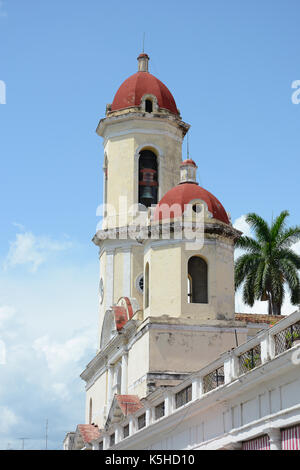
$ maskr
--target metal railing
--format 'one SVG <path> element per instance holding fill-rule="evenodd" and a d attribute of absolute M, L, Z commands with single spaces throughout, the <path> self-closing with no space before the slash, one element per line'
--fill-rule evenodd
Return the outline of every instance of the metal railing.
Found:
<path fill-rule="evenodd" d="M 203 377 L 203 389 L 204 393 L 206 393 L 216 388 L 221 385 L 223 385 L 225 380 L 224 371 L 224 366 L 221 366 Z"/>
<path fill-rule="evenodd" d="M 188 386 L 182 390 L 181 390 L 175 394 L 175 407 L 178 408 L 182 406 L 188 402 L 192 400 L 192 386 L 190 385 Z"/>
<path fill-rule="evenodd" d="M 124 439 L 129 436 L 129 424 L 127 424 L 127 425 L 123 427 L 123 437 Z"/>
<path fill-rule="evenodd" d="M 157 420 L 164 416 L 165 414 L 165 403 L 163 400 L 163 402 L 156 406 L 155 409 L 155 419 Z"/>
<path fill-rule="evenodd" d="M 142 415 L 138 417 L 138 429 L 141 429 L 146 426 L 146 417 L 145 413 L 143 414 Z"/>
<path fill-rule="evenodd" d="M 296 341 L 300 341 L 300 321 L 296 323 L 291 325 L 278 333 L 274 336 L 275 346 L 275 356 L 276 356 L 285 351 L 289 349 L 294 345 Z"/>
<path fill-rule="evenodd" d="M 254 347 L 239 356 L 239 374 L 247 373 L 248 372 L 258 366 L 262 364 L 261 355 L 261 345 L 259 344 Z"/>

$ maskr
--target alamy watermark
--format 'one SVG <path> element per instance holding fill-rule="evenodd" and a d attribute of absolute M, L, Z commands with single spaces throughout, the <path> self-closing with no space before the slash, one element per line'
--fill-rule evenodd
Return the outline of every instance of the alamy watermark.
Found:
<path fill-rule="evenodd" d="M 97 226 L 96 231 L 100 238 L 105 239 L 124 239 L 143 240 L 150 239 L 154 240 L 159 239 L 166 240 L 170 239 L 177 240 L 185 240 L 187 249 L 193 250 L 202 248 L 204 244 L 204 226 L 205 214 L 209 215 L 205 203 L 198 201 L 185 205 L 183 212 L 181 205 L 175 203 L 171 205 L 165 204 L 155 205 L 147 207 L 141 204 L 127 205 L 127 196 L 119 196 L 117 208 L 111 204 L 103 204 L 97 207 L 96 215 L 102 217 Z"/>
<path fill-rule="evenodd" d="M 291 99 L 293 104 L 299 104 L 300 102 L 300 80 L 296 80 L 292 82 L 291 88 L 295 89 L 295 90 L 292 94 Z"/>
<path fill-rule="evenodd" d="M 2 80 L 0 80 L 0 104 L 6 104 L 6 85 L 4 81 Z"/>

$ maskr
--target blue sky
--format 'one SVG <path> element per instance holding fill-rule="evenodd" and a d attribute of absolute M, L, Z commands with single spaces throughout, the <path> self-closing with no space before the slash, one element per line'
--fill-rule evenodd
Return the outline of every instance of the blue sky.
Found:
<path fill-rule="evenodd" d="M 97 248 L 90 242 L 97 225 L 96 210 L 102 195 L 102 142 L 94 130 L 122 81 L 136 71 L 144 30 L 146 34 L 145 50 L 150 56 L 150 71 L 164 82 L 172 92 L 184 120 L 192 125 L 190 132 L 190 156 L 197 162 L 199 182 L 218 197 L 239 227 L 246 229 L 243 215 L 253 210 L 269 220 L 283 209 L 290 210 L 290 224 L 299 224 L 299 142 L 300 106 L 292 103 L 292 81 L 300 79 L 299 0 L 226 0 L 189 0 L 183 4 L 177 0 L 142 2 L 137 1 L 65 0 L 5 0 L 0 2 L 0 80 L 6 83 L 6 105 L 0 105 L 0 214 L 0 339 L 6 345 L 6 364 L 0 364 L 0 448 L 21 448 L 19 437 L 31 437 L 25 444 L 28 448 L 43 448 L 45 420 L 49 418 L 49 448 L 60 448 L 65 432 L 84 420 L 84 383 L 77 377 L 96 350 L 98 265 Z M 266 306 L 257 305 L 258 312 Z M 238 309 L 244 308 L 238 299 Z"/>

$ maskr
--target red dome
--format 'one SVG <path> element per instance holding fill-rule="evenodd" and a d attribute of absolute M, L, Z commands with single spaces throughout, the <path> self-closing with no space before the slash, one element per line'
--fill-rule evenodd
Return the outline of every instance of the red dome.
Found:
<path fill-rule="evenodd" d="M 175 114 L 179 115 L 174 98 L 166 86 L 158 79 L 148 72 L 140 71 L 131 76 L 122 83 L 115 96 L 110 110 L 114 111 L 126 108 L 140 105 L 143 95 L 150 94 L 156 96 L 160 108 L 166 109 Z"/>
<path fill-rule="evenodd" d="M 227 224 L 230 224 L 226 211 L 218 199 L 208 191 L 194 183 L 184 183 L 176 186 L 167 192 L 160 201 L 155 210 L 154 215 L 154 221 L 162 220 L 164 217 L 163 210 L 159 208 L 164 204 L 171 206 L 176 203 L 178 206 L 177 210 L 175 206 L 173 218 L 180 217 L 183 213 L 185 209 L 185 205 L 187 205 L 192 201 L 196 199 L 200 199 L 206 203 L 213 217 Z"/>
<path fill-rule="evenodd" d="M 187 159 L 187 160 L 182 161 L 180 165 L 181 166 L 187 165 L 191 165 L 195 167 L 197 167 L 196 163 L 191 159 Z"/>

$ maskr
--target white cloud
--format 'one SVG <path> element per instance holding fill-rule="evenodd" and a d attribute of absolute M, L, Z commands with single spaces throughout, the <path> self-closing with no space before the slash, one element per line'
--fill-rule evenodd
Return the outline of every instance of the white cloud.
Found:
<path fill-rule="evenodd" d="M 17 424 L 19 420 L 15 413 L 8 407 L 6 406 L 0 406 L 0 420 L 1 424 L 0 429 L 0 434 L 7 434 L 11 432 L 13 428 Z"/>
<path fill-rule="evenodd" d="M 84 422 L 85 402 L 84 383 L 79 376 L 96 351 L 97 343 L 97 331 L 95 327 L 98 317 L 98 304 L 97 289 L 99 270 L 97 255 L 88 245 L 82 245 L 63 237 L 63 243 L 47 237 L 36 237 L 27 229 L 22 234 L 19 226 L 18 234 L 25 235 L 30 242 L 24 249 L 20 250 L 24 245 L 20 242 L 10 253 L 9 262 L 18 267 L 22 259 L 25 270 L 0 270 L 0 404 L 4 407 L 0 413 L 0 423 L 4 412 L 10 427 L 0 433 L 0 449 L 6 449 L 9 441 L 12 448 L 20 448 L 20 442 L 17 438 L 21 436 L 31 437 L 25 448 L 36 449 L 44 448 L 43 432 L 45 420 L 49 417 L 49 449 L 60 449 L 66 431 L 74 429 L 77 423 Z M 36 251 L 47 262 L 38 271 L 39 276 L 28 276 L 28 267 L 33 269 Z M 6 349 L 6 362 L 1 360 L 1 340 L 4 344 Z M 70 246 L 70 250 L 59 253 L 60 249 Z M 57 253 L 64 255 L 59 257 L 53 255 Z"/>
<path fill-rule="evenodd" d="M 70 339 L 63 343 L 59 343 L 54 341 L 51 341 L 47 335 L 34 340 L 33 347 L 38 354 L 42 354 L 45 356 L 49 369 L 52 373 L 56 374 L 68 367 L 68 365 L 73 364 L 80 360 L 84 356 L 86 349 L 90 347 L 91 340 L 91 336 L 87 334 L 83 335 L 79 335 Z"/>
<path fill-rule="evenodd" d="M 57 241 L 45 236 L 41 236 L 39 237 L 30 232 L 16 234 L 16 239 L 10 243 L 10 248 L 4 263 L 4 268 L 6 269 L 15 267 L 19 265 L 28 265 L 31 272 L 35 272 L 41 264 L 48 260 L 50 253 L 61 251 L 71 247 L 72 245 L 70 241 Z"/>
<path fill-rule="evenodd" d="M 251 236 L 251 229 L 249 225 L 246 221 L 246 215 L 243 215 L 241 216 L 235 220 L 233 226 L 238 230 L 242 232 L 244 236 Z"/>
<path fill-rule="evenodd" d="M 70 398 L 70 394 L 67 385 L 64 383 L 53 383 L 52 388 L 52 389 L 59 399 L 61 399 L 66 400 Z"/>
<path fill-rule="evenodd" d="M 300 255 L 300 241 L 296 243 L 291 247 L 293 251 L 294 250 L 298 255 Z"/>
<path fill-rule="evenodd" d="M 14 307 L 5 305 L 4 306 L 0 306 L 0 327 L 2 328 L 5 322 L 13 317 L 15 313 L 16 312 Z"/>

